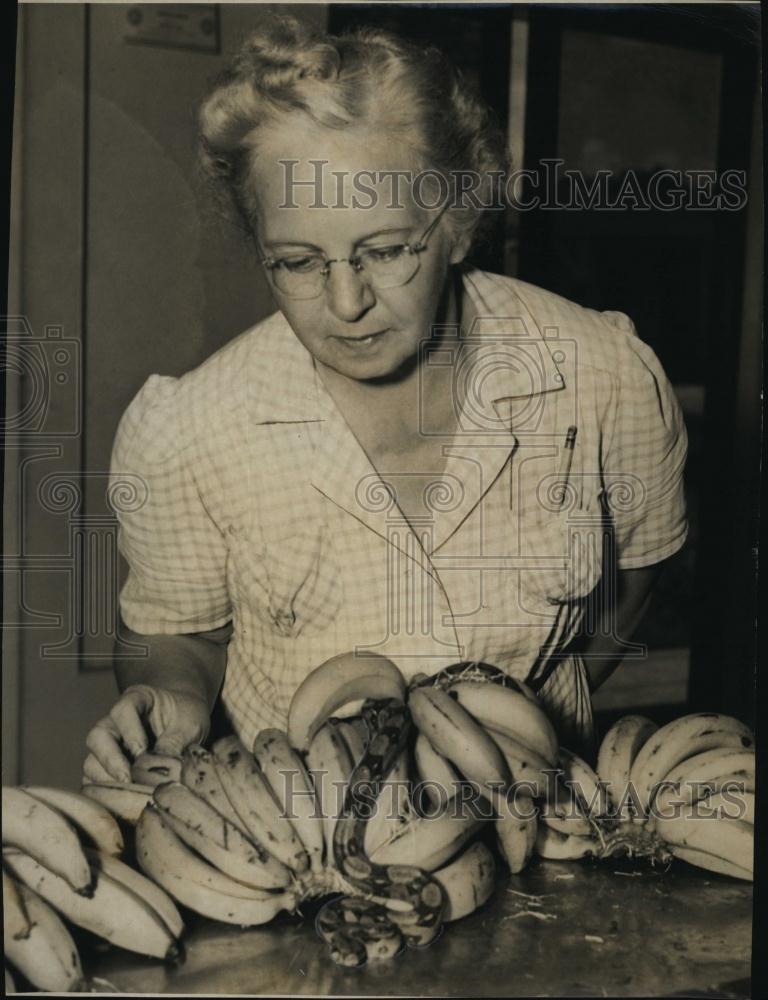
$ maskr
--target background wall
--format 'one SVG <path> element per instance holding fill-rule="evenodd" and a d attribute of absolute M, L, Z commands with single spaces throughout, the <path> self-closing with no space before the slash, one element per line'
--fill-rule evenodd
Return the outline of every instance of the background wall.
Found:
<path fill-rule="evenodd" d="M 19 334 L 20 370 L 9 374 L 28 410 L 45 411 L 44 427 L 26 427 L 8 453 L 17 481 L 6 521 L 6 608 L 17 607 L 4 646 L 20 669 L 4 671 L 3 780 L 78 785 L 86 732 L 110 707 L 117 693 L 108 660 L 114 627 L 115 561 L 111 521 L 105 520 L 105 480 L 113 438 L 121 414 L 150 373 L 177 375 L 197 365 L 224 343 L 274 310 L 263 280 L 239 234 L 214 214 L 195 166 L 194 121 L 196 104 L 241 38 L 271 6 L 243 3 L 220 8 L 220 53 L 127 43 L 129 4 L 50 4 L 21 6 L 15 125 L 18 192 L 15 221 L 19 276 L 10 311 L 27 319 Z M 43 388 L 24 366 L 37 354 L 46 360 L 49 379 Z M 328 14 L 325 5 L 300 5 L 302 15 L 324 25 Z M 62 365 L 51 352 L 69 352 Z M 56 433 L 72 424 L 72 434 Z"/>

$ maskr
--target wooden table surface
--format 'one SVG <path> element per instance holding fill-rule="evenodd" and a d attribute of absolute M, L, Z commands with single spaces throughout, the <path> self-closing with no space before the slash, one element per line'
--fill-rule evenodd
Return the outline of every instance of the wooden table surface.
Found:
<path fill-rule="evenodd" d="M 335 966 L 313 928 L 311 911 L 302 918 L 285 915 L 266 927 L 241 930 L 190 916 L 186 961 L 174 968 L 112 949 L 87 961 L 87 972 L 109 979 L 122 993 L 215 994 L 493 996 L 749 996 L 752 913 L 752 885 L 676 863 L 665 872 L 626 862 L 546 862 L 536 859 L 521 875 L 503 877 L 492 900 L 472 916 L 446 926 L 443 936 L 422 952 L 406 951 L 393 960 L 352 971 Z"/>

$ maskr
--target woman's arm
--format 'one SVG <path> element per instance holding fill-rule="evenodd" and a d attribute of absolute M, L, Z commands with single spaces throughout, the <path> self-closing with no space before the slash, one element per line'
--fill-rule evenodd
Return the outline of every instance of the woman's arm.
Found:
<path fill-rule="evenodd" d="M 616 598 L 601 615 L 596 616 L 596 627 L 593 634 L 582 636 L 573 650 L 584 658 L 591 691 L 595 691 L 610 676 L 620 663 L 625 651 L 624 644 L 629 640 L 648 609 L 652 593 L 664 566 L 664 562 L 636 569 L 618 570 L 616 574 Z M 601 584 L 591 599 L 594 607 L 602 608 L 605 592 L 605 584 Z"/>
<path fill-rule="evenodd" d="M 204 699 L 210 712 L 217 697 L 223 679 L 226 662 L 226 649 L 233 629 L 229 624 L 213 631 L 182 635 L 141 635 L 121 625 L 121 656 L 114 659 L 114 668 L 119 690 L 123 692 L 131 685 L 143 684 L 198 696 Z M 147 657 L 124 658 L 124 642 L 147 647 Z"/>
<path fill-rule="evenodd" d="M 119 781 L 130 781 L 130 761 L 148 748 L 152 736 L 154 752 L 179 755 L 189 745 L 204 740 L 209 730 L 211 712 L 224 676 L 231 624 L 212 631 L 183 635 L 142 635 L 122 626 L 121 639 L 148 649 L 145 657 L 124 658 L 124 645 L 120 650 L 121 656 L 115 658 L 114 669 L 121 696 L 107 715 L 92 728 L 85 742 L 92 756 L 86 762 L 85 773 L 102 768 Z"/>

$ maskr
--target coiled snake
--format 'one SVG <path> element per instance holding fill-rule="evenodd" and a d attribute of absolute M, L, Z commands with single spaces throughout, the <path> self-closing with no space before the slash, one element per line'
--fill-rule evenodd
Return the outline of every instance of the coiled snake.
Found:
<path fill-rule="evenodd" d="M 321 937 L 329 944 L 333 961 L 346 966 L 360 966 L 370 959 L 392 957 L 405 944 L 411 947 L 425 947 L 440 935 L 444 899 L 442 887 L 426 872 L 414 866 L 374 864 L 364 853 L 365 825 L 373 813 L 381 788 L 406 745 L 411 725 L 410 714 L 404 702 L 395 699 L 367 700 L 361 712 L 370 736 L 367 748 L 351 775 L 343 809 L 336 825 L 333 843 L 335 865 L 346 880 L 363 895 L 361 899 L 353 896 L 338 897 L 325 904 L 316 916 L 316 927 Z"/>

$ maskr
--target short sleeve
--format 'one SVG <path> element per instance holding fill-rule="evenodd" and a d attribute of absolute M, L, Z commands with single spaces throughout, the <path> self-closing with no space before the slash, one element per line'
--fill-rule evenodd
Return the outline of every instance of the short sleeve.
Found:
<path fill-rule="evenodd" d="M 687 435 L 681 409 L 672 387 L 653 350 L 638 337 L 630 318 L 621 313 L 604 313 L 603 317 L 625 334 L 618 367 L 612 426 L 608 429 L 603 464 L 605 499 L 612 516 L 618 569 L 628 569 L 648 566 L 666 559 L 683 546 L 688 530 L 683 476 L 687 453 Z"/>
<path fill-rule="evenodd" d="M 127 409 L 121 421 L 114 444 L 110 474 L 110 497 L 119 521 L 119 547 L 128 564 L 129 574 L 120 596 L 121 615 L 130 629 L 145 634 L 179 634 L 211 630 L 227 623 L 232 616 L 226 581 L 226 545 L 221 532 L 206 510 L 198 486 L 199 469 L 189 431 L 190 421 L 185 421 L 179 407 L 178 380 L 169 377 L 151 376 Z M 120 500 L 130 495 L 130 503 Z"/>

